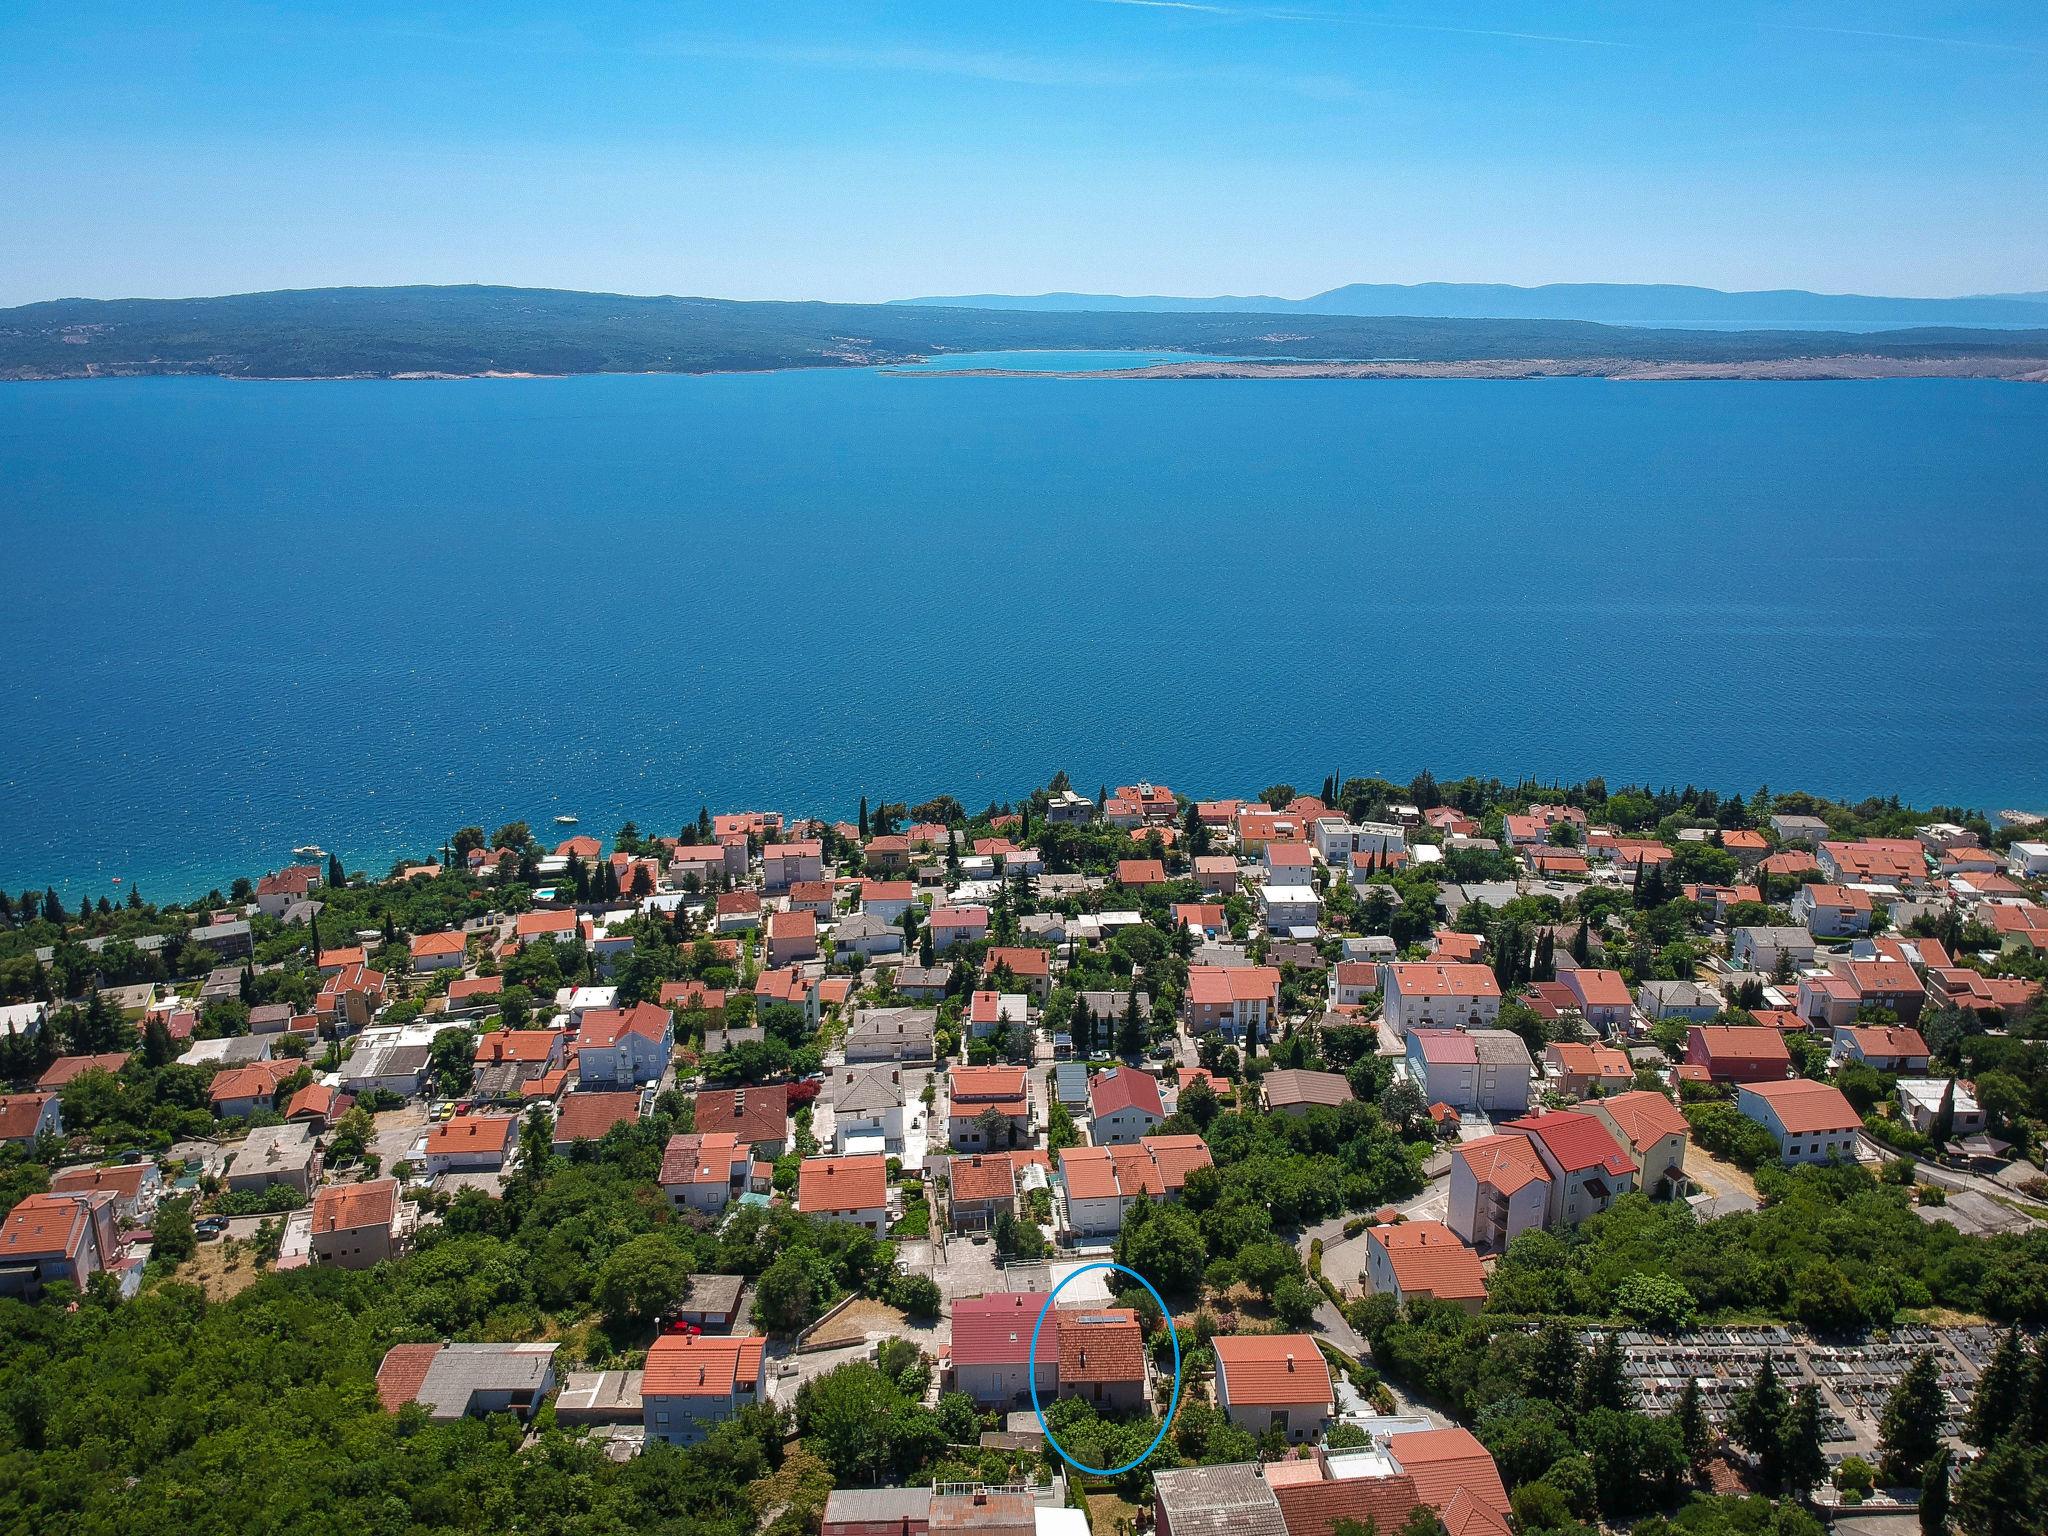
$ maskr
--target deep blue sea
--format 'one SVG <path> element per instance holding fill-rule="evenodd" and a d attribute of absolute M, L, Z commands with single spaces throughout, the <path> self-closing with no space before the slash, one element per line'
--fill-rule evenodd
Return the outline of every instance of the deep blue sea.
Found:
<path fill-rule="evenodd" d="M 1010 798 L 1065 768 L 1084 789 L 1144 776 L 1204 794 L 1368 772 L 1566 776 L 1899 795 L 1916 803 L 2048 806 L 2048 387 L 1982 382 L 1172 381 L 934 378 L 828 370 L 748 376 L 301 383 L 152 380 L 0 385 L 0 564 L 4 564 L 0 885 L 118 894 L 113 875 L 170 899 L 277 865 L 309 840 L 366 869 L 433 848 L 458 825 L 572 813 L 606 837 L 624 819 L 671 831 L 703 803 L 850 814 L 858 798 Z"/>

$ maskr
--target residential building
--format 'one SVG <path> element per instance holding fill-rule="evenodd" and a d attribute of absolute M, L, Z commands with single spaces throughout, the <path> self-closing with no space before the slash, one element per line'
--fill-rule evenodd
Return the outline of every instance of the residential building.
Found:
<path fill-rule="evenodd" d="M 1178 1200 L 1190 1171 L 1213 1164 L 1206 1142 L 1196 1135 L 1150 1136 L 1131 1147 L 1069 1147 L 1058 1152 L 1060 1179 L 1065 1195 L 1065 1221 L 1067 1230 L 1079 1236 L 1100 1236 L 1118 1232 L 1128 1209 L 1140 1200 Z"/>
<path fill-rule="evenodd" d="M 1765 925 L 1736 927 L 1730 937 L 1731 956 L 1739 966 L 1768 975 L 1790 975 L 1812 966 L 1815 958 L 1815 943 L 1812 935 L 1802 926 Z"/>
<path fill-rule="evenodd" d="M 765 845 L 762 855 L 763 886 L 770 894 L 781 894 L 798 882 L 816 882 L 824 875 L 822 841 L 807 840 Z"/>
<path fill-rule="evenodd" d="M 578 1142 L 597 1143 L 615 1126 L 637 1124 L 640 1118 L 641 1094 L 637 1091 L 595 1091 L 582 1089 L 567 1095 L 560 1103 L 553 1122 L 551 1144 L 556 1153 L 567 1153 Z"/>
<path fill-rule="evenodd" d="M 377 1373 L 378 1394 L 388 1412 L 412 1402 L 426 1409 L 430 1418 L 440 1423 L 507 1412 L 529 1420 L 555 1385 L 554 1356 L 559 1346 L 553 1343 L 399 1344 L 388 1351 Z"/>
<path fill-rule="evenodd" d="M 1833 1033 L 1833 1064 L 1859 1063 L 1887 1073 L 1925 1073 L 1929 1061 L 1929 1048 L 1923 1036 L 1915 1029 L 1885 1026 L 1837 1026 Z"/>
<path fill-rule="evenodd" d="M 1029 1141 L 1031 1126 L 1026 1084 L 1026 1069 L 1020 1066 L 955 1066 L 947 1073 L 948 1145 L 957 1150 L 1000 1150 Z M 993 1114 L 1006 1122 L 1001 1147 L 991 1137 L 985 1117 Z"/>
<path fill-rule="evenodd" d="M 466 936 L 458 931 L 417 935 L 410 940 L 410 963 L 414 972 L 429 973 L 445 970 L 460 970 L 466 962 Z"/>
<path fill-rule="evenodd" d="M 1852 1162 L 1862 1121 L 1844 1095 L 1833 1085 L 1802 1079 L 1780 1081 L 1742 1084 L 1737 1089 L 1737 1110 L 1766 1128 L 1778 1143 L 1781 1161 L 1787 1165 L 1829 1161 L 1832 1157 Z"/>
<path fill-rule="evenodd" d="M 1652 1020 L 1681 1019 L 1691 1022 L 1709 1022 L 1723 1010 L 1725 1000 L 1715 991 L 1688 979 L 1664 980 L 1652 979 L 1640 983 L 1635 991 L 1636 1003 L 1644 1016 Z"/>
<path fill-rule="evenodd" d="M 1492 970 L 1482 964 L 1429 962 L 1385 962 L 1379 966 L 1379 983 L 1385 1021 L 1398 1038 L 1416 1029 L 1439 1028 L 1490 1029 L 1497 1019 L 1501 1000 L 1501 990 Z"/>
<path fill-rule="evenodd" d="M 769 1161 L 779 1157 L 788 1149 L 789 1091 L 787 1084 L 767 1084 L 701 1091 L 695 1100 L 694 1125 L 699 1134 L 731 1134 L 741 1146 L 751 1148 L 753 1155 Z"/>
<path fill-rule="evenodd" d="M 1149 1405 L 1150 1374 L 1142 1327 L 1133 1309 L 1114 1308 L 1070 1309 L 1059 1319 L 1059 1363 L 1057 1395 L 1080 1399 L 1106 1414 L 1134 1413 Z"/>
<path fill-rule="evenodd" d="M 291 1060 L 264 1060 L 221 1070 L 211 1081 L 208 1090 L 213 1112 L 221 1118 L 247 1118 L 259 1112 L 275 1109 L 278 1090 L 287 1079 L 303 1069 L 303 1063 Z"/>
<path fill-rule="evenodd" d="M 1215 1386 L 1217 1405 L 1231 1422 L 1251 1434 L 1263 1436 L 1269 1429 L 1278 1429 L 1290 1443 L 1319 1438 L 1335 1413 L 1335 1393 L 1329 1368 L 1314 1338 L 1304 1333 L 1245 1336 L 1217 1336 L 1210 1341 L 1216 1363 Z"/>
<path fill-rule="evenodd" d="M 514 1115 L 470 1114 L 431 1126 L 426 1136 L 426 1156 L 428 1171 L 435 1175 L 452 1172 L 502 1169 L 515 1148 L 518 1120 Z"/>
<path fill-rule="evenodd" d="M 1903 1118 L 1913 1130 L 1923 1135 L 1930 1134 L 1940 1122 L 1944 1101 L 1948 1104 L 1950 1136 L 1967 1136 L 1986 1129 L 1987 1117 L 1975 1097 L 1972 1083 L 1950 1078 L 1901 1078 L 1897 1084 L 1897 1096 Z"/>
<path fill-rule="evenodd" d="M 234 1191 L 259 1191 L 277 1183 L 309 1196 L 318 1180 L 322 1160 L 317 1129 L 304 1121 L 257 1127 L 233 1151 L 226 1178 L 227 1187 Z"/>
<path fill-rule="evenodd" d="M 954 1156 L 947 1161 L 948 1189 L 951 1223 L 954 1231 L 988 1231 L 1004 1213 L 1016 1217 L 1018 1205 L 1017 1167 L 1012 1153 L 1003 1152 Z"/>
<path fill-rule="evenodd" d="M 1257 888 L 1261 923 L 1268 934 L 1314 938 L 1320 930 L 1321 901 L 1313 887 L 1307 884 L 1280 885 L 1269 882 Z M 1272 845 L 1276 847 L 1299 845 Z"/>
<path fill-rule="evenodd" d="M 1189 966 L 1185 1011 L 1190 1032 L 1196 1034 L 1220 1033 L 1234 1042 L 1242 1042 L 1248 1029 L 1256 1032 L 1254 1038 L 1266 1039 L 1278 1015 L 1280 972 L 1275 966 Z"/>
<path fill-rule="evenodd" d="M 937 952 L 944 952 L 959 945 L 977 943 L 987 938 L 989 917 L 987 907 L 978 905 L 938 906 L 930 914 L 927 926 L 933 947 Z"/>
<path fill-rule="evenodd" d="M 1335 1108 L 1352 1101 L 1353 1096 L 1348 1079 L 1337 1073 L 1296 1069 L 1277 1069 L 1263 1075 L 1258 1086 L 1263 1108 L 1302 1116 L 1315 1107 Z"/>
<path fill-rule="evenodd" d="M 60 1169 L 50 1177 L 50 1193 L 61 1195 L 83 1195 L 104 1192 L 113 1194 L 115 1218 L 121 1225 L 146 1225 L 162 1195 L 164 1183 L 157 1164 L 151 1160 L 144 1160 L 107 1166 L 76 1166 Z"/>
<path fill-rule="evenodd" d="M 367 1269 L 396 1255 L 407 1225 L 398 1180 L 386 1177 L 359 1183 L 321 1187 L 313 1197 L 309 1256 L 312 1263 L 347 1269 Z"/>
<path fill-rule="evenodd" d="M 889 1185 L 885 1156 L 877 1154 L 842 1157 L 816 1157 L 804 1159 L 798 1170 L 797 1210 L 806 1215 L 864 1225 L 876 1236 L 886 1236 L 889 1223 Z"/>
<path fill-rule="evenodd" d="M 1573 1042 L 1555 1041 L 1545 1047 L 1543 1063 L 1546 1076 L 1551 1077 L 1564 1092 L 1580 1099 L 1627 1089 L 1634 1081 L 1634 1067 L 1626 1052 L 1609 1046 L 1596 1046 Z"/>
<path fill-rule="evenodd" d="M 1687 1034 L 1686 1063 L 1705 1069 L 1710 1082 L 1743 1083 L 1782 1079 L 1791 1075 L 1792 1061 L 1780 1030 L 1762 1026 L 1691 1025 Z"/>
<path fill-rule="evenodd" d="M 792 966 L 818 957 L 817 916 L 808 910 L 775 912 L 768 917 L 765 959 L 770 967 Z"/>
<path fill-rule="evenodd" d="M 583 1085 L 639 1085 L 659 1081 L 673 1054 L 674 1018 L 669 1010 L 644 1001 L 626 1009 L 606 1008 L 585 1013 L 576 1035 L 578 1077 Z"/>
<path fill-rule="evenodd" d="M 1479 1110 L 1491 1114 L 1520 1114 L 1528 1108 L 1533 1065 L 1524 1041 L 1510 1030 L 1417 1028 L 1407 1035 L 1405 1070 L 1428 1102 L 1445 1104 L 1462 1111 Z"/>
<path fill-rule="evenodd" d="M 947 1360 L 951 1389 L 965 1393 L 982 1409 L 1013 1409 L 1029 1403 L 1033 1378 L 1042 1401 L 1051 1402 L 1058 1384 L 1060 1310 L 1045 1312 L 1043 1326 L 1037 1325 L 1048 1296 L 1040 1291 L 998 1293 L 956 1300 L 953 1305 L 951 1350 Z M 1038 1332 L 1036 1353 L 1031 1345 L 1034 1326 Z"/>
<path fill-rule="evenodd" d="M 1818 939 L 1858 936 L 1870 932 L 1875 908 L 1873 898 L 1868 891 L 1858 887 L 1815 882 L 1802 885 L 1792 898 L 1790 912 Z"/>
<path fill-rule="evenodd" d="M 110 1191 L 34 1194 L 18 1202 L 0 1224 L 0 1293 L 35 1301 L 49 1284 L 62 1281 L 83 1292 L 94 1273 L 115 1267 L 125 1252 L 116 1232 L 116 1196 Z"/>
<path fill-rule="evenodd" d="M 705 1216 L 716 1216 L 748 1188 L 752 1160 L 748 1146 L 730 1132 L 696 1133 L 672 1135 L 664 1149 L 659 1182 L 673 1209 L 694 1211 Z"/>
<path fill-rule="evenodd" d="M 1486 1299 L 1485 1272 L 1475 1251 L 1445 1224 L 1438 1221 L 1405 1221 L 1367 1227 L 1367 1276 L 1376 1293 L 1390 1295 L 1402 1306 L 1420 1297 L 1447 1301 L 1476 1316 Z"/>
<path fill-rule="evenodd" d="M 1575 967 L 1561 971 L 1557 979 L 1571 990 L 1577 1001 L 1578 1010 L 1592 1028 L 1604 1035 L 1612 1035 L 1627 1030 L 1633 1011 L 1633 999 L 1625 979 L 1617 971 L 1588 967 Z"/>
<path fill-rule="evenodd" d="M 1089 1089 L 1090 1126 L 1089 1139 L 1094 1146 L 1131 1145 L 1155 1130 L 1166 1116 L 1157 1080 L 1148 1074 L 1130 1067 L 1119 1067 L 1095 1074 Z"/>
<path fill-rule="evenodd" d="M 1550 1202 L 1550 1175 L 1532 1139 L 1510 1133 L 1487 1136 L 1460 1144 L 1453 1150 L 1446 1222 L 1459 1237 L 1483 1252 L 1501 1253 L 1520 1234 L 1544 1227 Z"/>
<path fill-rule="evenodd" d="M 890 1064 L 867 1067 L 841 1067 L 834 1075 L 829 1091 L 833 1112 L 835 1151 L 855 1151 L 854 1143 L 874 1140 L 885 1151 L 903 1152 L 906 1128 L 905 1095 L 901 1068 Z"/>
<path fill-rule="evenodd" d="M 1547 1226 L 1575 1226 L 1637 1188 L 1639 1170 L 1634 1160 L 1623 1148 L 1610 1126 L 1598 1116 L 1580 1110 L 1548 1112 L 1505 1123 L 1502 1131 L 1527 1136 L 1535 1146 L 1550 1177 L 1545 1216 Z"/>
<path fill-rule="evenodd" d="M 897 1007 L 857 1011 L 848 1029 L 845 1046 L 845 1061 L 854 1065 L 882 1062 L 929 1063 L 934 1059 L 935 1010 L 915 1007 Z M 899 988 L 907 983 L 908 977 L 900 977 Z"/>
<path fill-rule="evenodd" d="M 766 1388 L 764 1363 L 765 1339 L 759 1336 L 742 1337 L 669 1333 L 658 1336 L 646 1355 L 641 1391 L 646 1439 L 677 1445 L 697 1445 L 717 1423 L 733 1417 L 742 1407 L 765 1400 Z"/>
<path fill-rule="evenodd" d="M 994 978 L 999 970 L 1007 970 L 1017 985 L 1041 1003 L 1047 995 L 1051 980 L 1051 953 L 1046 949 L 1034 946 L 995 946 L 989 950 L 984 960 L 982 973 L 985 978 Z"/>
<path fill-rule="evenodd" d="M 41 1136 L 62 1134 L 61 1104 L 55 1091 L 0 1096 L 0 1144 L 30 1146 Z"/>
<path fill-rule="evenodd" d="M 1639 1187 L 1655 1199 L 1679 1195 L 1685 1187 L 1684 1163 L 1691 1126 L 1675 1104 L 1660 1093 L 1648 1089 L 1617 1094 L 1589 1102 L 1584 1108 L 1607 1124 L 1619 1143 L 1634 1157 L 1639 1169 Z"/>

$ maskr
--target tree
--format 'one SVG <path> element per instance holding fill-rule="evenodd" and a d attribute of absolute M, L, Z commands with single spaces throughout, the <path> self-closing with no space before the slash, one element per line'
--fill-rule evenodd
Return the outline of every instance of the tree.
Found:
<path fill-rule="evenodd" d="M 871 1486 L 884 1483 L 895 1462 L 894 1425 L 910 1406 L 899 1388 L 877 1366 L 860 1360 L 840 1366 L 800 1387 L 795 1402 L 796 1422 L 806 1445 L 828 1463 L 841 1486 Z"/>
<path fill-rule="evenodd" d="M 1139 1010 L 1137 989 L 1134 981 L 1127 994 L 1127 1002 L 1118 1030 L 1118 1052 L 1127 1059 L 1134 1060 L 1143 1052 L 1146 1037 L 1142 1016 Z"/>
<path fill-rule="evenodd" d="M 1961 1439 L 1980 1449 L 1987 1449 L 2004 1436 L 2019 1420 L 2026 1408 L 2027 1366 L 2024 1348 L 2016 1328 L 2010 1328 L 1999 1342 L 1978 1381 L 1961 1430 Z"/>
<path fill-rule="evenodd" d="M 1144 1277 L 1161 1290 L 1169 1294 L 1190 1295 L 1199 1287 L 1207 1260 L 1206 1247 L 1192 1215 L 1173 1206 L 1153 1206 L 1140 1202 L 1126 1219 L 1117 1243 L 1117 1261 Z"/>
<path fill-rule="evenodd" d="M 1297 1329 L 1305 1327 L 1315 1315 L 1319 1296 L 1300 1275 L 1288 1275 L 1275 1286 L 1272 1297 L 1272 1306 L 1277 1317 L 1288 1327 Z"/>
<path fill-rule="evenodd" d="M 1967 1536 L 2036 1536 L 2040 1529 L 2041 1510 L 2048 1505 L 2048 1452 L 2009 1436 L 1965 1468 L 1955 1480 L 1953 1502 L 1960 1530 Z"/>
<path fill-rule="evenodd" d="M 1803 1498 L 1828 1477 L 1823 1407 L 1817 1387 L 1807 1384 L 1799 1387 L 1787 1416 L 1782 1437 L 1782 1473 L 1786 1490 L 1794 1496 Z"/>
<path fill-rule="evenodd" d="M 1922 1471 L 1940 1445 L 1944 1403 L 1935 1357 L 1931 1351 L 1920 1352 L 1888 1398 L 1880 1418 L 1879 1450 L 1881 1475 L 1890 1486 L 1905 1486 Z"/>
<path fill-rule="evenodd" d="M 619 1328 L 648 1324 L 683 1297 L 689 1285 L 690 1265 L 683 1252 L 664 1237 L 649 1233 L 631 1238 L 612 1251 L 599 1268 L 592 1290 L 592 1298 L 610 1326 Z"/>
<path fill-rule="evenodd" d="M 1579 1401 L 1582 1409 L 1604 1408 L 1621 1411 L 1632 1408 L 1634 1395 L 1626 1376 L 1618 1332 L 1610 1331 L 1603 1335 L 1599 1343 L 1587 1357 L 1579 1383 Z"/>
<path fill-rule="evenodd" d="M 330 853 L 328 859 L 326 882 L 330 887 L 339 888 L 347 884 L 346 873 L 339 855 Z"/>
<path fill-rule="evenodd" d="M 145 1024 L 142 1036 L 141 1053 L 143 1066 L 152 1070 L 165 1066 L 175 1059 L 178 1052 L 169 1032 L 167 1022 L 160 1013 L 152 1013 Z"/>
<path fill-rule="evenodd" d="M 1782 1436 L 1790 1402 L 1768 1353 L 1751 1385 L 1736 1397 L 1727 1426 L 1729 1437 L 1745 1449 L 1761 1469 L 1767 1487 L 1782 1487 Z"/>
<path fill-rule="evenodd" d="M 1922 1495 L 1918 1510 L 1920 1536 L 1946 1536 L 1951 1500 L 1951 1451 L 1944 1444 L 1929 1461 L 1922 1474 Z"/>
<path fill-rule="evenodd" d="M 1394 1079 L 1380 1095 L 1378 1105 L 1381 1116 L 1403 1136 L 1412 1136 L 1427 1115 L 1428 1105 L 1419 1087 L 1407 1077 L 1399 1076 Z"/>
<path fill-rule="evenodd" d="M 1690 1464 L 1696 1473 L 1705 1466 L 1711 1446 L 1711 1426 L 1704 1404 L 1697 1377 L 1689 1375 L 1686 1380 L 1674 1415 Z"/>
<path fill-rule="evenodd" d="M 794 1334 L 822 1311 L 833 1287 L 829 1261 L 811 1248 L 785 1247 L 755 1283 L 754 1320 L 771 1333 Z"/>

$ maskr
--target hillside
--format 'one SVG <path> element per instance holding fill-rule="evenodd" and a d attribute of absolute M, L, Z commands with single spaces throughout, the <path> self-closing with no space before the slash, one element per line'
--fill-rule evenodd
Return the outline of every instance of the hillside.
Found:
<path fill-rule="evenodd" d="M 908 305 L 1049 311 L 1254 312 L 1288 314 L 1584 321 L 1606 325 L 1702 329 L 1838 329 L 1854 331 L 1922 326 L 2036 328 L 2048 325 L 2048 305 L 2039 294 L 2006 294 L 1951 298 L 1906 298 L 1785 290 L 1737 292 L 1674 284 L 1558 284 L 1530 287 L 1501 284 L 1426 283 L 1422 284 L 1349 284 L 1296 301 L 1265 296 L 1198 298 L 1061 293 L 1033 295 L 973 295 L 905 300 Z"/>
<path fill-rule="evenodd" d="M 1528 359 L 1735 363 L 1855 353 L 1887 358 L 2048 356 L 2048 333 L 1925 329 L 1868 337 L 1845 333 L 1676 331 L 1572 322 L 1218 313 L 1030 312 L 888 305 L 758 302 L 475 286 L 319 289 L 190 299 L 60 300 L 0 311 L 0 378 L 37 379 L 176 374 L 299 378 L 491 373 L 702 372 L 874 364 L 951 352 L 1012 349 L 1135 349 L 1305 360 L 1397 359 L 1432 362 Z"/>

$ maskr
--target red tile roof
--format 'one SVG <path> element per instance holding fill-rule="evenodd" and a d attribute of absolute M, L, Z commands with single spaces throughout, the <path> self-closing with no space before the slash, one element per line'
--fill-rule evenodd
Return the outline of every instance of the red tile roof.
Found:
<path fill-rule="evenodd" d="M 1689 1135 L 1689 1124 L 1676 1106 L 1662 1094 L 1651 1090 L 1641 1090 L 1611 1096 L 1599 1101 L 1599 1108 L 1611 1117 L 1636 1151 L 1641 1152 L 1663 1137 L 1674 1134 Z"/>
<path fill-rule="evenodd" d="M 834 1214 L 886 1208 L 888 1193 L 886 1159 L 879 1154 L 857 1156 L 807 1158 L 799 1165 L 797 1210 L 806 1214 Z"/>
<path fill-rule="evenodd" d="M 1059 1376 L 1062 1389 L 1075 1384 L 1142 1382 L 1145 1376 L 1144 1336 L 1136 1313 L 1130 1309 L 1108 1308 L 1070 1311 L 1060 1319 L 1058 1344 L 1060 1365 Z"/>
<path fill-rule="evenodd" d="M 396 1178 L 382 1178 L 361 1183 L 323 1187 L 315 1193 L 312 1210 L 312 1231 L 317 1234 L 377 1227 L 389 1227 L 396 1216 L 399 1190 Z"/>
<path fill-rule="evenodd" d="M 395 1413 L 406 1404 L 415 1401 L 431 1367 L 442 1347 L 439 1343 L 408 1343 L 396 1345 L 388 1350 L 376 1374 L 379 1397 L 386 1411 Z"/>
<path fill-rule="evenodd" d="M 1276 1406 L 1319 1403 L 1334 1406 L 1334 1393 L 1328 1365 L 1312 1337 L 1305 1334 L 1219 1336 L 1210 1341 L 1219 1373 L 1226 1381 L 1232 1406 Z"/>
<path fill-rule="evenodd" d="M 664 1334 L 657 1338 L 646 1355 L 641 1390 L 643 1397 L 732 1398 L 737 1392 L 755 1389 L 761 1381 L 766 1339 L 760 1336 L 743 1337 Z"/>
<path fill-rule="evenodd" d="M 428 1131 L 426 1149 L 429 1155 L 445 1155 L 492 1150 L 502 1152 L 509 1144 L 517 1123 L 516 1117 L 509 1115 L 467 1115 L 434 1126 Z"/>
<path fill-rule="evenodd" d="M 637 1092 L 579 1092 L 568 1095 L 558 1109 L 553 1132 L 553 1142 L 559 1145 L 581 1140 L 599 1141 L 614 1125 L 638 1123 L 640 1096 Z"/>
<path fill-rule="evenodd" d="M 1487 1136 L 1458 1146 L 1453 1154 L 1470 1168 L 1478 1180 L 1509 1196 L 1532 1182 L 1550 1183 L 1550 1179 L 1539 1155 L 1526 1138 L 1512 1134 Z"/>
<path fill-rule="evenodd" d="M 1421 1501 L 1438 1510 L 1445 1508 L 1460 1488 L 1495 1515 L 1505 1519 L 1512 1510 L 1497 1467 L 1491 1455 L 1469 1430 L 1457 1427 L 1393 1435 L 1387 1447 L 1403 1470 L 1413 1479 Z"/>
<path fill-rule="evenodd" d="M 746 1144 L 781 1142 L 787 1139 L 788 1093 L 787 1084 L 769 1084 L 725 1090 L 707 1090 L 699 1093 L 695 1103 L 695 1126 L 699 1133 L 730 1133 Z"/>
<path fill-rule="evenodd" d="M 1047 1298 L 1044 1292 L 997 1293 L 958 1300 L 953 1305 L 951 1357 L 956 1366 L 1010 1365 L 1023 1364 L 1031 1346 L 1032 1331 Z M 1059 1310 L 1048 1312 L 1039 1333 L 1036 1360 L 1041 1364 L 1050 1364 L 1059 1358 Z"/>
<path fill-rule="evenodd" d="M 1618 1177 L 1639 1171 L 1637 1163 L 1618 1145 L 1609 1127 L 1594 1114 L 1568 1110 L 1527 1117 L 1506 1122 L 1504 1129 L 1524 1133 L 1541 1142 L 1560 1167 L 1568 1173 L 1598 1169 Z"/>
<path fill-rule="evenodd" d="M 59 1089 L 90 1070 L 117 1073 L 128 1063 L 128 1055 L 122 1051 L 88 1055 L 71 1055 L 59 1057 L 46 1068 L 36 1082 L 37 1089 L 47 1091 Z"/>
<path fill-rule="evenodd" d="M 1486 1296 L 1485 1271 L 1476 1253 L 1445 1224 L 1438 1221 L 1415 1221 L 1367 1229 L 1386 1251 L 1400 1289 L 1405 1293 L 1417 1292 L 1443 1299 L 1482 1299 Z"/>
<path fill-rule="evenodd" d="M 1501 995 L 1498 981 L 1490 968 L 1473 964 L 1425 962 L 1396 962 L 1389 965 L 1397 990 L 1403 997 L 1452 997 L 1497 998 Z"/>
<path fill-rule="evenodd" d="M 651 1003 L 641 1002 L 628 1009 L 596 1009 L 584 1014 L 575 1042 L 579 1049 L 601 1049 L 613 1047 L 629 1033 L 657 1043 L 672 1026 L 672 1019 L 668 1010 Z"/>
<path fill-rule="evenodd" d="M 1832 1085 L 1804 1079 L 1789 1080 L 1742 1085 L 1742 1092 L 1756 1095 L 1770 1105 L 1788 1135 L 1802 1135 L 1855 1129 L 1861 1125 L 1861 1119 L 1845 1096 Z"/>
<path fill-rule="evenodd" d="M 1136 1108 L 1161 1119 L 1166 1116 L 1157 1081 L 1148 1074 L 1129 1067 L 1119 1067 L 1096 1074 L 1090 1085 L 1091 1114 L 1098 1116 L 1109 1115 L 1128 1108 Z"/>

